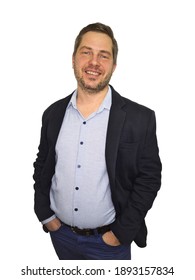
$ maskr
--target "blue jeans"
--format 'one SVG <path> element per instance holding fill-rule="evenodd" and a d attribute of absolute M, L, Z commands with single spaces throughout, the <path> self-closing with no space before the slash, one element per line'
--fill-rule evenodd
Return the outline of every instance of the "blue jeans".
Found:
<path fill-rule="evenodd" d="M 102 238 L 102 234 L 96 234 L 88 236 L 83 236 L 73 232 L 70 228 L 63 224 L 57 231 L 50 232 L 51 239 L 55 250 L 57 255 L 60 260 L 131 260 L 130 246 L 128 245 L 110 246 L 105 243 Z"/>

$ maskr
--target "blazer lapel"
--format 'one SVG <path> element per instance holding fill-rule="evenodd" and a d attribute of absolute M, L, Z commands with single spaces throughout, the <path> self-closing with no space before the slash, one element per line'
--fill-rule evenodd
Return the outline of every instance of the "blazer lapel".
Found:
<path fill-rule="evenodd" d="M 117 157 L 118 148 L 120 139 L 120 137 L 123 125 L 126 116 L 126 112 L 122 110 L 122 108 L 125 104 L 125 103 L 121 96 L 111 87 L 112 89 L 112 103 L 108 125 L 107 133 L 106 146 L 106 152 L 105 152 L 107 168 L 108 173 L 111 187 L 114 186 L 115 182 L 115 169 Z"/>

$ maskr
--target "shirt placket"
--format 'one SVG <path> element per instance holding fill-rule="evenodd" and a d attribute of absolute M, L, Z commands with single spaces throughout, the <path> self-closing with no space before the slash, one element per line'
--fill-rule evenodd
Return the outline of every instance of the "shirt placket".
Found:
<path fill-rule="evenodd" d="M 76 226 L 81 219 L 83 218 L 81 212 L 82 214 L 82 210 L 80 206 L 80 200 L 82 189 L 82 180 L 84 172 L 85 166 L 84 161 L 85 163 L 86 145 L 86 138 L 85 138 L 87 127 L 87 121 L 83 120 L 82 119 L 80 131 L 80 135 L 78 141 L 78 152 L 76 165 L 75 180 L 74 190 L 73 209 L 73 224 Z"/>

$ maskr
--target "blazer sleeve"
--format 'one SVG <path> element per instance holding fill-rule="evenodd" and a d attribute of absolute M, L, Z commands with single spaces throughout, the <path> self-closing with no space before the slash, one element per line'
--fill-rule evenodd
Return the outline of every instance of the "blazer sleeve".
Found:
<path fill-rule="evenodd" d="M 142 227 L 144 223 L 144 219 L 148 211 L 152 206 L 154 200 L 160 187 L 161 183 L 161 168 L 162 170 L 161 162 L 159 156 L 159 151 L 157 142 L 156 131 L 156 125 L 155 114 L 152 110 L 150 116 L 143 142 L 141 149 L 138 165 L 138 172 L 136 177 L 133 182 L 133 187 L 126 206 L 122 212 L 117 218 L 115 222 L 113 223 L 111 228 L 114 233 L 122 243 L 129 244 L 136 238 L 136 236 Z"/>
<path fill-rule="evenodd" d="M 35 182 L 34 185 L 35 194 L 34 195 L 34 209 L 39 221 L 42 221 L 54 215 L 54 213 L 50 208 L 50 198 L 49 196 L 51 183 L 51 179 L 53 174 L 54 166 L 54 159 L 52 158 L 52 154 L 51 149 L 49 146 L 47 136 L 47 122 L 48 114 L 47 110 L 43 113 L 42 121 L 41 134 L 37 157 L 33 165 L 34 167 L 34 171 L 33 178 Z"/>

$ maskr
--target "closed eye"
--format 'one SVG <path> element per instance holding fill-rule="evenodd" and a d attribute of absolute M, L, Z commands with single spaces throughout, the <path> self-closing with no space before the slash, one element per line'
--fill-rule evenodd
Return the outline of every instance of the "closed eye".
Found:
<path fill-rule="evenodd" d="M 100 58 L 107 59 L 108 59 L 110 58 L 106 55 L 100 55 Z"/>
<path fill-rule="evenodd" d="M 80 53 L 87 55 L 91 54 L 91 52 L 89 51 L 84 51 Z"/>

